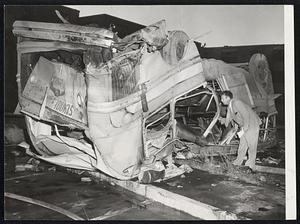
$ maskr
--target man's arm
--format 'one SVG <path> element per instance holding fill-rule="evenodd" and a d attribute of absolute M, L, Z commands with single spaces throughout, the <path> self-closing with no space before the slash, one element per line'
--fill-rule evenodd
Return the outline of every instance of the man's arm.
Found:
<path fill-rule="evenodd" d="M 218 119 L 223 126 L 224 124 L 227 128 L 229 124 L 232 120 L 232 118 L 230 116 L 228 110 L 225 118 L 221 117 L 218 118 Z"/>
<path fill-rule="evenodd" d="M 226 118 L 220 117 L 218 119 L 222 125 L 224 125 L 226 120 Z"/>
<path fill-rule="evenodd" d="M 243 128 L 245 132 L 247 131 L 250 125 L 250 113 L 249 109 L 242 101 L 238 100 L 234 101 L 234 102 L 233 106 L 235 110 L 233 111 L 236 111 L 241 117 L 243 121 Z"/>

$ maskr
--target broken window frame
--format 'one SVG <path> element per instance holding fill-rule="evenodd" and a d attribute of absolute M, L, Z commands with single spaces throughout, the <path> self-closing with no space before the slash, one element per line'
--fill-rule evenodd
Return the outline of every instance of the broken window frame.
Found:
<path fill-rule="evenodd" d="M 176 117 L 175 119 L 176 110 L 175 112 L 176 102 L 203 94 L 207 94 L 211 95 L 211 99 L 206 107 L 206 109 L 210 107 L 213 98 L 215 101 L 217 110 L 209 125 L 204 132 L 203 135 L 205 138 L 211 131 L 211 130 L 216 123 L 220 114 L 219 100 L 214 88 L 210 87 L 206 82 L 194 88 L 189 90 L 182 94 L 172 99 L 168 102 L 164 104 L 150 114 L 143 118 L 143 127 L 142 129 L 144 150 L 145 158 L 148 159 L 152 156 L 156 155 L 150 155 L 148 151 L 148 147 L 147 140 L 148 140 L 147 135 L 148 128 L 155 123 L 163 119 L 168 115 L 172 115 L 169 119 L 168 123 L 171 122 L 171 126 L 169 131 L 170 135 L 170 141 L 181 141 L 177 138 L 176 131 Z M 161 116 L 153 121 L 147 124 L 147 121 L 153 116 L 163 109 L 167 107 L 168 105 L 170 108 L 169 112 L 166 113 Z M 202 91 L 189 95 L 188 94 L 202 87 L 205 87 L 206 90 Z M 164 145 L 163 145 L 161 150 L 170 143 L 166 140 Z"/>
<path fill-rule="evenodd" d="M 62 48 L 53 48 L 49 49 L 46 47 L 43 49 L 39 47 L 32 47 L 29 49 L 20 47 L 19 43 L 23 43 L 23 46 L 22 44 L 20 45 L 24 47 L 24 39 L 23 40 L 18 37 L 18 49 L 17 54 L 18 60 L 17 75 L 16 75 L 18 90 L 18 95 L 19 101 L 22 106 L 25 101 L 34 103 L 34 105 L 39 107 L 39 103 L 35 102 L 23 95 L 23 92 L 26 85 L 28 81 L 30 74 L 25 82 L 24 86 L 23 88 L 22 84 L 24 81 L 22 78 L 22 55 L 27 54 L 32 54 L 37 53 L 37 54 L 45 52 L 52 52 L 61 50 L 66 51 L 72 53 L 72 52 L 69 48 L 65 49 L 63 43 L 60 47 Z M 60 122 L 59 125 L 61 126 L 65 126 L 71 128 L 78 128 L 83 129 L 83 130 L 88 128 L 87 123 L 85 124 L 66 116 L 63 116 L 66 123 L 65 124 Z M 21 112 L 38 120 L 44 120 L 44 121 L 53 123 L 53 121 L 48 117 L 50 116 L 43 116 L 31 113 L 21 108 Z M 60 114 L 60 113 L 47 106 L 47 110 L 55 113 Z M 41 105 L 40 110 L 40 111 L 44 110 L 43 105 Z M 75 47 L 71 49 L 74 50 L 78 51 L 79 50 Z M 46 94 L 44 99 L 45 100 L 46 98 Z M 52 44 L 51 41 L 50 44 Z"/>

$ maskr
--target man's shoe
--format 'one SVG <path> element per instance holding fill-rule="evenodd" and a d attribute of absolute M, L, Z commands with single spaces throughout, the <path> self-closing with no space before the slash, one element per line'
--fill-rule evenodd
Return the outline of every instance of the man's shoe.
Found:
<path fill-rule="evenodd" d="M 255 174 L 257 172 L 249 167 L 248 166 L 246 172 L 249 174 Z"/>
<path fill-rule="evenodd" d="M 235 166 L 241 166 L 242 162 L 237 162 L 237 160 L 235 160 L 231 163 Z"/>
<path fill-rule="evenodd" d="M 256 173 L 248 166 L 240 166 L 240 170 L 245 173 L 250 174 Z"/>

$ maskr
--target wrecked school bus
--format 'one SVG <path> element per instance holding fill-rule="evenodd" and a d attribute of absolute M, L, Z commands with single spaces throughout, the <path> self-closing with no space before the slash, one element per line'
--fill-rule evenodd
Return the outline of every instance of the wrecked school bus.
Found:
<path fill-rule="evenodd" d="M 17 36 L 18 66 L 17 78 L 19 103 L 21 110 L 25 115 L 27 130 L 33 146 L 27 153 L 37 158 L 64 167 L 105 173 L 113 177 L 124 180 L 135 178 L 143 179 L 143 175 L 149 170 L 160 171 L 168 169 L 173 162 L 172 156 L 183 149 L 198 148 L 198 153 L 203 149 L 212 149 L 228 145 L 234 148 L 235 134 L 230 128 L 225 129 L 218 121 L 219 116 L 225 116 L 227 109 L 220 104 L 219 93 L 224 90 L 231 90 L 235 97 L 250 105 L 260 115 L 262 122 L 259 143 L 273 142 L 276 129 L 276 110 L 274 100 L 278 95 L 274 93 L 271 75 L 265 55 L 255 54 L 244 68 L 235 67 L 218 60 L 201 58 L 194 42 L 182 31 L 166 31 L 166 22 L 162 20 L 127 36 L 121 39 L 110 30 L 96 27 L 24 21 L 16 21 L 13 26 L 13 33 Z"/>

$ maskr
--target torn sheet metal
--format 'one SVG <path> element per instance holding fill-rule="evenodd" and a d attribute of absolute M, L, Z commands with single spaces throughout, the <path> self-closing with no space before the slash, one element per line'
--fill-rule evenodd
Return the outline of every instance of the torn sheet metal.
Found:
<path fill-rule="evenodd" d="M 62 125 L 66 125 L 65 118 L 69 118 L 75 121 L 74 125 L 81 128 L 87 125 L 86 98 L 86 87 L 84 75 L 67 65 L 50 61 L 42 57 L 40 57 L 32 72 L 22 93 L 23 100 L 22 103 L 22 110 L 28 113 L 32 113 L 38 117 L 47 119 Z M 39 107 L 32 107 L 31 104 L 26 104 L 25 101 L 31 101 L 39 105 Z M 48 113 L 44 113 L 46 109 Z"/>
<path fill-rule="evenodd" d="M 255 105 L 258 101 L 252 86 L 247 80 L 247 71 L 215 61 L 202 59 L 194 42 L 182 31 L 166 32 L 165 21 L 161 21 L 138 31 L 122 39 L 114 38 L 115 34 L 108 30 L 67 24 L 55 24 L 17 21 L 14 25 L 14 33 L 18 38 L 18 49 L 19 61 L 18 74 L 19 99 L 22 113 L 25 113 L 30 137 L 40 159 L 59 165 L 71 168 L 101 171 L 113 177 L 124 180 L 138 177 L 145 166 L 166 159 L 170 168 L 172 164 L 172 153 L 178 140 L 191 141 L 190 137 L 202 144 L 209 144 L 207 138 L 212 137 L 220 112 L 216 86 L 210 86 L 207 82 L 216 81 L 224 89 L 232 89 L 250 105 Z M 177 126 L 177 102 L 200 92 L 208 96 L 199 99 L 193 106 L 205 106 L 205 110 L 200 111 L 203 117 L 209 116 L 209 120 L 200 136 Z M 165 113 L 169 113 L 167 124 L 161 129 L 154 129 L 148 125 L 146 120 L 165 106 L 169 108 Z"/>
<path fill-rule="evenodd" d="M 223 89 L 231 90 L 235 96 L 249 105 L 254 106 L 254 104 L 251 93 L 250 93 L 247 81 L 246 80 L 246 71 L 240 68 L 227 64 L 222 61 L 213 59 L 203 59 L 202 63 L 206 80 L 218 80 L 220 84 Z"/>
<path fill-rule="evenodd" d="M 226 63 L 220 60 L 212 59 L 203 59 L 202 63 L 206 80 L 218 80 L 222 88 L 228 90 L 232 91 L 234 96 L 235 97 L 241 100 L 254 108 L 258 114 L 262 112 L 268 113 L 272 113 L 277 112 L 275 105 L 275 99 L 281 95 L 279 94 L 274 94 L 272 78 L 268 65 L 268 63 L 265 56 L 261 54 L 254 54 L 251 58 L 249 64 L 249 71 Z"/>
<path fill-rule="evenodd" d="M 144 41 L 146 43 L 150 46 L 154 46 L 158 48 L 160 48 L 166 44 L 167 43 L 166 20 L 162 20 L 158 22 L 146 27 L 131 34 L 123 38 L 120 42 L 114 45 L 121 45 L 126 42 L 126 45 L 140 41 Z"/>

